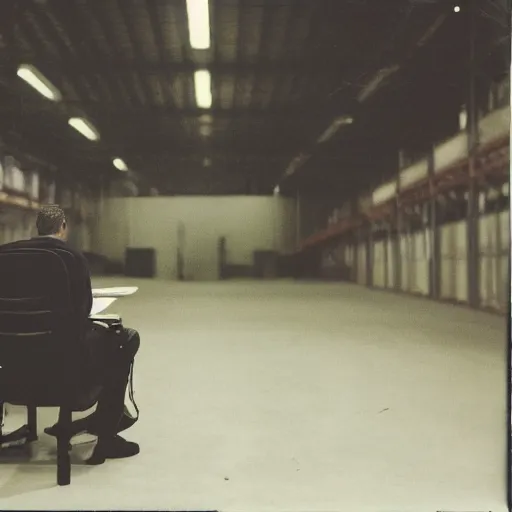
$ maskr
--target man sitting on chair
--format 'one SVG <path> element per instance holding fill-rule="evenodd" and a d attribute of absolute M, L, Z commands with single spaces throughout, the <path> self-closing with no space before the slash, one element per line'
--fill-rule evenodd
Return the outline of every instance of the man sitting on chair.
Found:
<path fill-rule="evenodd" d="M 68 235 L 68 226 L 63 209 L 57 206 L 45 206 L 39 212 L 36 223 L 38 233 L 37 237 L 0 246 L 0 251 L 4 249 L 27 248 L 48 249 L 57 248 L 64 249 L 74 255 L 77 262 L 76 266 L 70 273 L 71 292 L 76 310 L 84 321 L 84 341 L 87 351 L 90 355 L 90 365 L 97 376 L 102 387 L 96 411 L 87 417 L 72 423 L 72 436 L 86 432 L 98 436 L 98 441 L 92 456 L 86 463 L 93 465 L 102 464 L 107 459 L 114 459 L 130 457 L 139 453 L 139 445 L 125 440 L 118 433 L 128 428 L 134 423 L 134 419 L 127 412 L 124 405 L 125 395 L 132 368 L 134 358 L 140 346 L 140 337 L 136 330 L 125 328 L 116 332 L 88 319 L 93 303 L 90 274 L 87 261 L 83 254 L 72 249 L 66 242 Z M 44 430 L 47 434 L 57 436 L 59 424 Z"/>

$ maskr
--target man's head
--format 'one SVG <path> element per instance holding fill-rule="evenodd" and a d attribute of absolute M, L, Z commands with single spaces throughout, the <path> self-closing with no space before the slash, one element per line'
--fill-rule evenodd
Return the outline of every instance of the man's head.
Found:
<path fill-rule="evenodd" d="M 37 216 L 36 225 L 39 236 L 54 236 L 63 240 L 67 240 L 68 228 L 64 211 L 57 205 L 49 205 L 41 208 Z"/>

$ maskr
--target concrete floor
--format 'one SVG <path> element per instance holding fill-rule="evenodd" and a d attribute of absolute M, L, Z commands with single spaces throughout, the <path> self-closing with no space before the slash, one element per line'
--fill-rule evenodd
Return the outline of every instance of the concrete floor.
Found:
<path fill-rule="evenodd" d="M 505 510 L 505 441 L 506 435 L 505 318 L 347 285 L 281 282 L 274 283 L 178 284 L 166 282 L 105 279 L 96 281 L 96 286 L 139 284 L 139 294 L 118 301 L 111 310 L 122 314 L 125 323 L 140 330 L 143 344 L 135 368 L 136 397 L 142 416 L 126 437 L 141 443 L 141 455 L 128 461 L 111 461 L 94 469 L 79 464 L 92 445 L 76 446 L 71 487 L 55 487 L 55 442 L 44 434 L 32 449 L 36 463 L 28 464 L 22 457 L 0 458 L 0 509 L 152 509 L 244 511 L 366 511 Z M 41 428 L 55 420 L 55 410 L 40 411 Z M 22 421 L 15 410 L 8 421 Z"/>

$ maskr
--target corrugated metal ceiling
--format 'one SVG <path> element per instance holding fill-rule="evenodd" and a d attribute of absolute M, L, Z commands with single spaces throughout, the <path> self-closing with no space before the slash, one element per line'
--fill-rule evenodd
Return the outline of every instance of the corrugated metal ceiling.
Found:
<path fill-rule="evenodd" d="M 12 10 L 4 8 L 3 45 L 0 52 L 0 108 L 4 132 L 14 126 L 30 142 L 67 155 L 69 161 L 78 155 L 95 163 L 99 170 L 109 165 L 108 155 L 121 154 L 134 169 L 157 180 L 165 190 L 165 177 L 178 174 L 186 159 L 188 172 L 207 156 L 230 177 L 238 168 L 245 178 L 269 186 L 298 152 L 315 140 L 335 117 L 353 109 L 355 98 L 369 76 L 398 59 L 437 16 L 438 3 L 412 3 L 406 0 L 210 0 L 212 47 L 202 52 L 190 48 L 185 0 L 23 0 Z M 16 79 L 15 68 L 20 62 L 32 63 L 62 91 L 63 101 L 59 108 L 35 95 Z M 212 73 L 213 105 L 209 112 L 200 112 L 195 105 L 193 72 L 204 66 Z M 61 120 L 67 115 L 83 115 L 92 121 L 103 135 L 100 146 L 70 135 L 67 125 Z M 205 123 L 200 117 L 205 114 L 212 117 Z"/>

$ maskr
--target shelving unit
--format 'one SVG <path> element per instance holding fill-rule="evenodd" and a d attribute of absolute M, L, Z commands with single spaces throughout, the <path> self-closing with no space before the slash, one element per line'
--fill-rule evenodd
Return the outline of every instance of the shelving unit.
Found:
<path fill-rule="evenodd" d="M 398 178 L 383 185 L 372 193 L 374 201 L 370 210 L 340 221 L 302 241 L 301 251 L 329 243 L 369 222 L 369 223 L 396 218 L 397 212 L 412 205 L 417 205 L 456 190 L 467 189 L 472 178 L 469 171 L 470 164 L 468 154 L 460 144 L 462 132 L 432 149 L 432 154 L 425 158 L 425 172 L 410 180 L 406 187 L 400 186 L 401 177 L 406 176 L 419 167 L 417 163 L 401 171 Z M 504 107 L 498 112 L 502 114 L 499 125 L 492 125 L 493 134 L 481 133 L 489 141 L 479 147 L 474 157 L 474 178 L 481 187 L 496 186 L 502 185 L 508 180 L 510 155 L 509 122 L 510 124 L 509 107 Z M 435 167 L 435 154 L 442 148 L 449 154 L 448 165 Z M 495 118 L 495 111 L 481 121 L 480 125 L 488 126 L 487 117 Z M 433 160 L 433 173 L 428 174 L 428 159 Z"/>
<path fill-rule="evenodd" d="M 25 197 L 17 195 L 13 193 L 4 191 L 0 191 L 0 207 L 4 206 L 9 207 L 16 207 L 31 211 L 35 211 L 39 209 L 40 205 L 39 202 L 37 202 Z"/>
<path fill-rule="evenodd" d="M 33 236 L 35 216 L 40 207 L 42 202 L 47 200 L 46 196 L 49 191 L 47 186 L 56 170 L 53 166 L 15 148 L 11 147 L 0 140 L 0 244 L 9 242 Z"/>
<path fill-rule="evenodd" d="M 434 299 L 468 303 L 472 306 L 504 311 L 507 301 L 505 292 L 501 290 L 501 279 L 507 267 L 509 241 L 507 237 L 508 218 L 507 207 L 502 199 L 509 194 L 508 188 L 510 153 L 510 110 L 508 105 L 488 113 L 477 125 L 477 143 L 470 147 L 468 132 L 462 131 L 437 145 L 423 158 L 397 173 L 397 177 L 374 190 L 371 195 L 371 206 L 333 224 L 307 238 L 300 244 L 298 257 L 311 258 L 317 252 L 317 261 L 328 260 L 328 255 L 337 251 L 339 269 L 346 275 L 348 265 L 351 279 L 363 285 L 427 296 Z"/>

